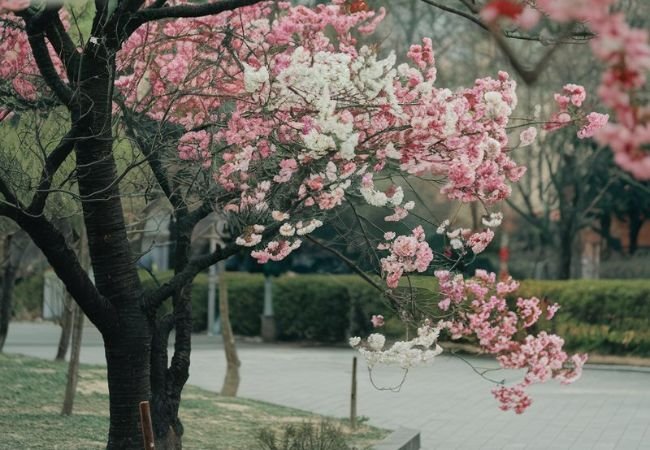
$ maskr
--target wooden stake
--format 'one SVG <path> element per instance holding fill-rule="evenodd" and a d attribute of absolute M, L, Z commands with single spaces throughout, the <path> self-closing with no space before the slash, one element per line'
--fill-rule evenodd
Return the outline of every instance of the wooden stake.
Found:
<path fill-rule="evenodd" d="M 144 401 L 139 403 L 143 438 L 144 442 L 144 450 L 155 450 L 154 437 L 151 417 L 150 410 L 150 406 L 148 401 Z"/>
<path fill-rule="evenodd" d="M 350 421 L 352 429 L 356 429 L 357 423 L 356 417 L 357 413 L 357 357 L 353 357 L 352 372 L 351 400 L 350 415 Z"/>

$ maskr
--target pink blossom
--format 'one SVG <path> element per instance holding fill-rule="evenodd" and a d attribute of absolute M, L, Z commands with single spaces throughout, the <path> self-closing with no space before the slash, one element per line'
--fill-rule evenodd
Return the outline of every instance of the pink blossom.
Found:
<path fill-rule="evenodd" d="M 382 327 L 384 324 L 384 317 L 381 315 L 373 315 L 371 319 L 372 324 L 374 328 Z"/>
<path fill-rule="evenodd" d="M 494 232 L 489 228 L 482 232 L 472 234 L 467 241 L 467 244 L 472 250 L 476 255 L 484 251 L 491 242 L 494 237 Z"/>
<path fill-rule="evenodd" d="M 520 147 L 524 147 L 532 144 L 537 136 L 537 132 L 536 128 L 532 127 L 529 127 L 520 133 Z"/>
<path fill-rule="evenodd" d="M 586 92 L 584 87 L 580 85 L 572 84 L 568 84 L 563 87 L 564 93 L 569 97 L 571 104 L 577 107 L 580 107 L 586 98 Z"/>
<path fill-rule="evenodd" d="M 519 316 L 524 320 L 523 326 L 527 328 L 531 326 L 537 322 L 542 313 L 539 303 L 539 299 L 535 297 L 529 299 L 525 299 L 520 297 L 517 301 L 517 307 L 519 311 Z"/>
<path fill-rule="evenodd" d="M 524 385 L 515 385 L 517 386 L 509 387 L 501 386 L 492 390 L 494 396 L 500 404 L 500 408 L 505 411 L 512 409 L 518 414 L 522 413 L 532 404 L 532 400 L 524 391 Z"/>
<path fill-rule="evenodd" d="M 577 134 L 580 139 L 592 137 L 601 129 L 606 125 L 609 119 L 609 115 L 592 112 L 586 116 L 586 122 Z"/>
<path fill-rule="evenodd" d="M 552 304 L 554 305 L 550 305 L 547 307 L 546 318 L 547 320 L 551 320 L 559 309 L 560 307 L 561 306 L 556 303 Z"/>

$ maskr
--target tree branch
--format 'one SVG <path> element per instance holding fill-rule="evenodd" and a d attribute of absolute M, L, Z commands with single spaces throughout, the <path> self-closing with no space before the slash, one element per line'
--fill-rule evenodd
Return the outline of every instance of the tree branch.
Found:
<path fill-rule="evenodd" d="M 218 248 L 215 252 L 194 258 L 190 260 L 183 270 L 174 275 L 170 280 L 154 290 L 145 293 L 144 306 L 148 311 L 155 311 L 165 300 L 173 295 L 178 289 L 192 281 L 197 274 L 208 267 L 241 251 L 241 247 L 232 243 L 224 248 Z"/>
<path fill-rule="evenodd" d="M 222 12 L 233 10 L 245 6 L 253 5 L 263 0 L 220 0 L 212 3 L 198 4 L 184 4 L 173 6 L 155 8 L 149 8 L 135 12 L 126 27 L 127 31 L 126 36 L 130 35 L 136 29 L 143 24 L 147 22 L 168 18 L 195 17 L 199 17 L 218 14 Z"/>
<path fill-rule="evenodd" d="M 50 154 L 45 161 L 38 186 L 30 204 L 27 209 L 28 213 L 32 215 L 37 215 L 41 214 L 43 210 L 50 191 L 49 190 L 53 181 L 55 174 L 73 150 L 78 133 L 74 127 L 63 137 L 57 146 Z"/>
<path fill-rule="evenodd" d="M 389 291 L 370 277 L 355 263 L 339 251 L 323 243 L 319 240 L 309 235 L 305 235 L 304 237 L 318 246 L 334 255 L 342 261 L 354 272 L 375 289 L 388 298 L 395 308 L 400 308 L 400 301 L 392 295 Z"/>
<path fill-rule="evenodd" d="M 111 304 L 101 295 L 80 263 L 75 252 L 69 247 L 62 233 L 48 220 L 43 216 L 35 217 L 27 215 L 24 211 L 0 205 L 0 214 L 10 218 L 18 224 L 30 237 L 34 243 L 43 253 L 59 278 L 83 311 L 102 333 L 118 320 L 115 311 Z"/>
<path fill-rule="evenodd" d="M 80 54 L 69 35 L 66 31 L 58 13 L 52 15 L 51 21 L 46 30 L 46 36 L 59 56 L 65 67 L 68 78 L 72 83 L 79 71 L 80 59 Z"/>
<path fill-rule="evenodd" d="M 23 206 L 7 182 L 3 177 L 0 177 L 0 193 L 4 196 L 6 201 L 15 209 L 18 211 L 24 208 Z"/>
<path fill-rule="evenodd" d="M 519 36 L 508 34 L 503 31 L 495 24 L 486 24 L 479 18 L 474 15 L 479 12 L 475 5 L 463 0 L 463 4 L 471 11 L 467 12 L 445 5 L 433 0 L 420 0 L 425 3 L 468 20 L 477 25 L 482 29 L 489 32 L 493 37 L 496 43 L 516 71 L 528 85 L 535 83 L 547 65 L 551 57 L 557 50 L 563 40 L 569 37 L 575 37 L 590 38 L 594 36 L 592 33 L 576 33 L 568 32 L 555 42 L 552 47 L 548 49 L 532 69 L 526 69 L 516 56 L 513 50 L 508 43 L 506 39 L 517 39 L 541 41 L 541 37 Z"/>
<path fill-rule="evenodd" d="M 42 76 L 49 88 L 55 93 L 57 97 L 65 106 L 69 107 L 72 102 L 73 93 L 69 86 L 64 83 L 57 73 L 49 54 L 45 41 L 45 35 L 42 31 L 33 29 L 28 21 L 27 26 L 28 39 L 35 60 Z"/>
<path fill-rule="evenodd" d="M 137 125 L 137 120 L 131 110 L 127 108 L 122 99 L 116 100 L 123 112 L 123 116 L 128 136 L 135 140 L 136 144 L 147 160 L 148 164 L 152 171 L 157 182 L 172 205 L 174 209 L 186 209 L 187 205 L 181 195 L 176 191 L 171 186 L 167 172 L 160 158 L 160 151 L 157 147 L 158 139 L 158 135 L 152 133 L 148 133 Z M 146 121 L 145 125 L 154 126 L 162 125 L 144 116 L 143 116 L 139 119 Z"/>
<path fill-rule="evenodd" d="M 455 8 L 447 6 L 436 1 L 432 0 L 421 0 L 423 2 L 442 10 L 464 18 L 474 23 L 485 30 L 488 30 L 488 27 L 481 21 L 477 18 L 471 14 Z"/>

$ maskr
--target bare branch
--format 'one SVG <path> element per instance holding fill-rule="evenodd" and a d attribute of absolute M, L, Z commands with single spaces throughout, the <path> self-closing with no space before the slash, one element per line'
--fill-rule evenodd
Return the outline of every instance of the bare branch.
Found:
<path fill-rule="evenodd" d="M 400 302 L 387 290 L 364 272 L 359 266 L 339 251 L 325 244 L 319 240 L 309 235 L 305 235 L 304 237 L 318 246 L 334 255 L 342 261 L 354 272 L 375 289 L 388 298 L 392 305 L 398 309 L 400 306 Z"/>
<path fill-rule="evenodd" d="M 28 213 L 32 215 L 37 215 L 42 213 L 56 172 L 71 153 L 74 147 L 75 140 L 78 134 L 74 128 L 63 137 L 58 145 L 50 154 L 47 158 L 43 167 L 39 183 L 33 198 L 27 209 Z"/>
<path fill-rule="evenodd" d="M 217 248 L 216 252 L 194 258 L 190 260 L 183 270 L 174 275 L 170 280 L 154 290 L 149 292 L 145 295 L 144 306 L 148 311 L 154 311 L 168 298 L 173 295 L 178 289 L 192 281 L 197 274 L 208 267 L 241 251 L 241 247 L 234 244 L 221 248 Z"/>
<path fill-rule="evenodd" d="M 28 38 L 33 55 L 43 79 L 51 90 L 55 93 L 57 97 L 64 105 L 69 107 L 72 102 L 73 93 L 69 86 L 60 78 L 55 68 L 51 59 L 45 43 L 45 34 L 41 31 L 30 30 L 29 21 L 27 28 Z"/>
<path fill-rule="evenodd" d="M 158 20 L 166 18 L 199 17 L 213 15 L 258 3 L 263 0 L 221 0 L 212 3 L 198 4 L 184 4 L 173 6 L 157 8 L 149 8 L 136 12 L 128 23 L 128 29 L 130 33 L 146 22 Z"/>
<path fill-rule="evenodd" d="M 442 10 L 464 18 L 474 23 L 485 30 L 488 30 L 488 27 L 481 21 L 473 15 L 464 11 L 445 5 L 433 0 L 421 0 L 423 2 Z"/>
<path fill-rule="evenodd" d="M 115 311 L 112 305 L 101 295 L 80 263 L 75 252 L 70 248 L 61 232 L 48 220 L 43 216 L 35 217 L 27 215 L 24 211 L 4 205 L 0 205 L 0 214 L 12 219 L 29 235 L 32 240 L 41 250 L 59 278 L 64 284 L 66 288 L 88 317 L 97 327 L 101 331 L 107 330 L 116 320 Z"/>
<path fill-rule="evenodd" d="M 23 209 L 23 206 L 11 188 L 8 183 L 4 178 L 0 177 L 0 193 L 4 196 L 6 201 L 9 205 L 17 210 Z"/>
<path fill-rule="evenodd" d="M 72 83 L 79 71 L 80 58 L 80 54 L 70 36 L 66 31 L 57 11 L 51 17 L 50 22 L 46 29 L 46 36 L 59 56 L 65 67 L 68 78 Z"/>

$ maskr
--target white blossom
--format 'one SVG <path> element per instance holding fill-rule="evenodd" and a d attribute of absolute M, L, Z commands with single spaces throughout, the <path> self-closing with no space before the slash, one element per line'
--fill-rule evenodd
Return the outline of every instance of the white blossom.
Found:
<path fill-rule="evenodd" d="M 263 65 L 258 69 L 255 69 L 251 66 L 245 63 L 242 63 L 244 68 L 244 85 L 246 92 L 251 93 L 258 91 L 264 84 L 269 82 L 269 73 L 267 67 Z"/>
<path fill-rule="evenodd" d="M 440 224 L 436 230 L 436 233 L 440 235 L 444 234 L 448 226 L 450 225 L 450 221 L 447 219 Z"/>
<path fill-rule="evenodd" d="M 284 223 L 280 228 L 279 231 L 282 236 L 289 237 L 293 236 L 295 233 L 295 227 L 288 223 Z"/>
<path fill-rule="evenodd" d="M 390 348 L 383 350 L 385 343 L 385 337 L 379 333 L 371 334 L 367 339 L 367 346 L 358 347 L 359 351 L 366 361 L 369 369 L 379 364 L 393 365 L 397 365 L 404 369 L 406 369 L 430 363 L 437 355 L 441 354 L 443 350 L 436 342 L 442 327 L 442 323 L 433 329 L 427 320 L 424 325 L 418 329 L 418 336 L 410 341 L 397 341 Z M 354 337 L 354 343 L 353 347 L 357 347 L 361 342 Z M 353 341 L 350 340 L 351 346 Z"/>
<path fill-rule="evenodd" d="M 296 233 L 299 235 L 304 235 L 308 234 L 312 232 L 317 228 L 323 225 L 322 221 L 315 219 L 313 219 L 308 222 L 304 224 L 300 221 L 296 226 Z"/>
<path fill-rule="evenodd" d="M 343 159 L 349 160 L 354 159 L 355 155 L 355 149 L 358 144 L 359 133 L 353 133 L 343 142 L 341 144 L 339 153 Z"/>
<path fill-rule="evenodd" d="M 361 338 L 359 337 L 351 337 L 349 340 L 349 344 L 351 347 L 355 347 L 359 345 L 361 341 Z"/>
<path fill-rule="evenodd" d="M 287 220 L 290 218 L 290 214 L 275 210 L 271 213 L 272 218 L 276 221 L 280 221 Z"/>
<path fill-rule="evenodd" d="M 502 222 L 503 217 L 502 213 L 498 212 L 490 213 L 489 218 L 482 217 L 482 221 L 483 225 L 493 228 L 498 227 Z"/>
<path fill-rule="evenodd" d="M 369 335 L 367 339 L 367 342 L 370 348 L 375 351 L 380 351 L 384 347 L 385 341 L 386 340 L 384 335 L 378 333 L 374 333 L 370 335 Z"/>
<path fill-rule="evenodd" d="M 451 247 L 455 250 L 458 250 L 464 247 L 463 243 L 460 239 L 456 238 L 452 239 L 451 239 L 450 243 Z"/>
<path fill-rule="evenodd" d="M 235 244 L 246 247 L 252 247 L 260 243 L 263 237 L 259 234 L 254 233 L 250 233 L 250 234 L 239 236 L 236 239 Z"/>
<path fill-rule="evenodd" d="M 505 116 L 509 116 L 512 112 L 510 107 L 503 99 L 501 93 L 494 91 L 489 91 L 484 94 L 484 99 L 486 103 L 487 112 L 490 118 L 495 118 Z"/>
<path fill-rule="evenodd" d="M 388 143 L 385 149 L 386 155 L 389 158 L 398 160 L 401 159 L 401 153 L 397 150 L 395 148 L 393 144 L 394 143 Z"/>

